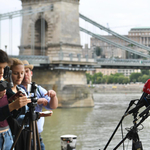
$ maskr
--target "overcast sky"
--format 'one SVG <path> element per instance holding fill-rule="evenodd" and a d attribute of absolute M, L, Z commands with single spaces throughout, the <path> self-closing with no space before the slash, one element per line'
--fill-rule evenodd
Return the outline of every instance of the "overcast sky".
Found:
<path fill-rule="evenodd" d="M 83 14 L 88 17 L 105 26 L 108 24 L 109 28 L 113 30 L 114 30 L 120 34 L 128 34 L 128 31 L 133 27 L 150 27 L 150 0 L 80 0 L 80 13 Z"/>
<path fill-rule="evenodd" d="M 150 0 L 80 0 L 79 11 L 80 13 L 102 25 L 108 27 L 112 30 L 120 34 L 127 34 L 130 29 L 130 28 L 137 27 L 150 27 Z M 4 13 L 13 11 L 21 9 L 21 1 L 19 0 L 0 0 L 0 13 Z M 16 42 L 19 46 L 20 39 L 18 34 L 18 38 L 13 39 L 13 48 Z M 1 35 L 4 35 L 4 31 L 3 24 L 5 23 L 2 23 L 1 30 L 2 30 Z M 1 40 L 1 48 L 5 49 L 4 48 L 5 42 Z M 103 32 L 100 33 L 103 34 Z M 5 39 L 5 37 L 2 38 Z M 17 32 L 16 35 L 17 37 Z"/>

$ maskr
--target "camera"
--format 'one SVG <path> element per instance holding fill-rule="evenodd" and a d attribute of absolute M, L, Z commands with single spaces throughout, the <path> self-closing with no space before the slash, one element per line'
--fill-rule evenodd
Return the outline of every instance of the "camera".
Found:
<path fill-rule="evenodd" d="M 33 82 L 27 85 L 27 92 L 31 94 L 30 95 L 29 99 L 30 97 L 33 104 L 37 104 L 37 99 L 38 101 L 37 96 L 37 91 L 36 93 L 37 89 L 37 84 L 34 83 L 36 82 Z"/>
<path fill-rule="evenodd" d="M 4 69 L 3 79 L 4 78 L 5 79 L 9 78 L 12 72 L 8 66 L 7 65 Z"/>
<path fill-rule="evenodd" d="M 2 91 L 6 89 L 8 89 L 12 87 L 13 87 L 13 83 L 11 75 L 12 75 L 12 72 L 8 66 L 7 65 L 4 69 L 3 79 L 4 78 L 5 79 L 9 79 L 10 82 L 9 83 L 6 81 L 0 81 L 0 91 Z"/>

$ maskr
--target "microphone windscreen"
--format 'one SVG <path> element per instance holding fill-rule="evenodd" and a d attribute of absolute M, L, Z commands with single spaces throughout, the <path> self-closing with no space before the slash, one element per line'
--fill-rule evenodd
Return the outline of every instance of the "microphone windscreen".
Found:
<path fill-rule="evenodd" d="M 143 92 L 148 93 L 146 94 L 150 94 L 150 79 L 148 79 L 145 84 L 143 88 Z"/>

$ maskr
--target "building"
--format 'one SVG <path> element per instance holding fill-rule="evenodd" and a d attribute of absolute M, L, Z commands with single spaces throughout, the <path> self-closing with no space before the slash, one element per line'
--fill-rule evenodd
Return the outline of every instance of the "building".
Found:
<path fill-rule="evenodd" d="M 106 58 L 129 59 L 138 59 L 139 57 L 132 53 L 128 52 L 102 41 L 96 38 L 92 37 L 91 40 L 91 48 L 89 49 L 86 47 L 85 46 L 86 51 L 85 53 L 85 49 L 84 51 L 84 56 L 87 51 L 88 49 L 88 53 L 89 57 L 92 57 L 94 53 L 94 49 L 97 47 L 99 47 L 102 49 L 102 53 L 100 57 Z M 129 32 L 128 31 L 128 35 L 123 35 L 137 42 L 146 46 L 150 46 L 150 27 L 137 27 L 135 28 L 131 28 Z M 148 53 L 147 51 L 142 49 L 127 42 L 112 35 L 100 35 L 103 37 L 116 43 L 124 46 L 129 47 L 133 49 L 146 54 Z M 128 69 L 98 69 L 94 72 L 101 72 L 105 75 L 108 75 L 116 73 L 122 73 L 126 76 L 129 77 L 130 74 L 134 72 L 140 72 L 140 70 Z"/>
<path fill-rule="evenodd" d="M 134 58 L 135 56 L 136 60 L 138 57 L 131 53 L 125 51 L 121 49 L 107 43 L 93 37 L 91 39 L 91 53 L 93 53 L 95 47 L 99 47 L 101 48 L 103 52 L 102 51 L 102 56 L 106 58 L 122 58 L 120 59 Z M 131 28 L 131 29 L 128 33 L 128 35 L 123 35 L 126 37 L 137 42 L 146 46 L 150 46 L 150 27 L 138 27 L 136 28 Z M 140 52 L 148 54 L 146 53 L 149 53 L 147 51 L 137 47 L 138 46 L 134 46 L 134 45 L 127 42 L 112 35 L 100 35 L 105 38 L 123 46 L 129 47 Z"/>

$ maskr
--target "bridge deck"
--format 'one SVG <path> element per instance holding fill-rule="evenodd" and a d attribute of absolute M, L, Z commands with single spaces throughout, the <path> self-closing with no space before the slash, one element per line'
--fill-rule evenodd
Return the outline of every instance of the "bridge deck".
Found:
<path fill-rule="evenodd" d="M 95 65 L 95 68 L 115 68 L 120 69 L 118 68 L 124 69 L 128 68 L 129 69 L 150 69 L 150 60 L 145 60 L 129 59 L 110 59 L 101 58 L 97 59 L 97 65 Z"/>

